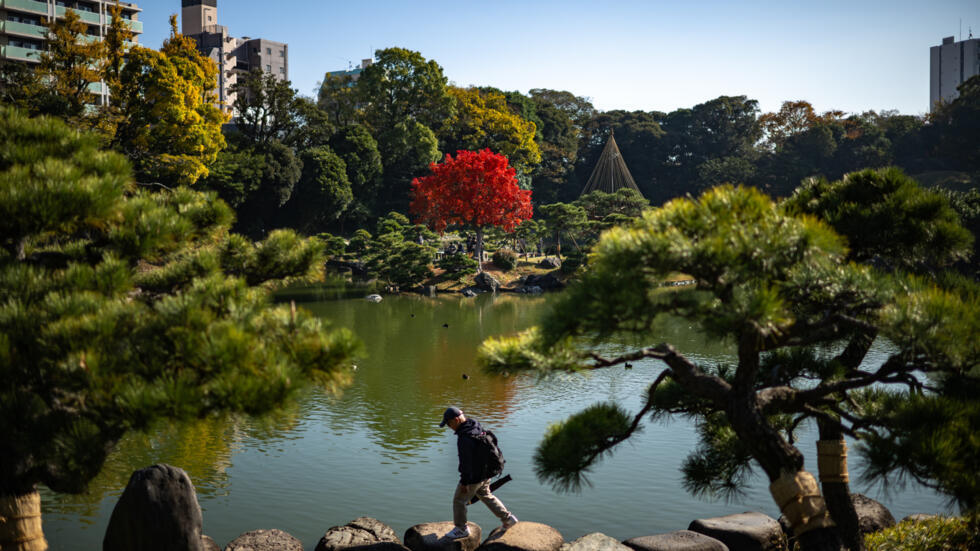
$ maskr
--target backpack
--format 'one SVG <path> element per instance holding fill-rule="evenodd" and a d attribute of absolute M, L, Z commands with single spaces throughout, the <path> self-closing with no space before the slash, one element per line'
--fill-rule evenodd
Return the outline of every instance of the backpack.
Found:
<path fill-rule="evenodd" d="M 505 460 L 498 446 L 498 439 L 492 431 L 484 429 L 483 433 L 472 437 L 478 442 L 476 458 L 478 463 L 476 471 L 482 473 L 482 479 L 486 480 L 497 476 L 501 474 L 504 468 Z"/>

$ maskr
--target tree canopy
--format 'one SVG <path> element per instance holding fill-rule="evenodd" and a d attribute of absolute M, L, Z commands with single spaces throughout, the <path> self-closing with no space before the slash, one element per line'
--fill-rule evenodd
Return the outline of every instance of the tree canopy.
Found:
<path fill-rule="evenodd" d="M 594 462 L 635 433 L 644 418 L 680 414 L 695 418 L 701 442 L 684 464 L 686 487 L 699 494 L 717 495 L 736 490 L 754 465 L 766 473 L 776 505 L 784 506 L 792 495 L 808 495 L 801 507 L 783 507 L 804 549 L 836 549 L 840 546 L 813 477 L 805 472 L 803 455 L 793 443 L 793 431 L 803 422 L 819 420 L 837 425 L 847 434 L 860 434 L 876 426 L 876 385 L 888 383 L 913 393 L 922 391 L 920 375 L 965 377 L 980 359 L 980 345 L 970 335 L 980 322 L 977 298 L 938 290 L 915 278 L 894 277 L 848 261 L 844 240 L 816 218 L 791 216 L 762 194 L 749 188 L 722 186 L 693 199 L 679 199 L 647 212 L 631 226 L 612 228 L 601 237 L 582 279 L 561 296 L 538 328 L 518 336 L 487 341 L 481 349 L 481 363 L 491 371 L 534 368 L 548 371 L 601 368 L 650 357 L 667 365 L 651 387 L 638 414 L 630 414 L 614 403 L 600 403 L 551 428 L 538 447 L 534 462 L 539 477 L 565 489 L 578 487 Z M 646 338 L 669 315 L 697 324 L 710 336 L 731 341 L 737 349 L 735 365 L 705 365 L 683 355 L 668 343 L 646 346 L 609 359 L 589 351 L 589 345 L 623 332 Z M 869 333 L 886 337 L 897 347 L 882 363 L 861 366 L 871 341 L 861 338 Z M 679 289 L 660 288 L 660 282 L 676 272 L 690 275 L 697 284 Z M 842 341 L 859 343 L 835 355 L 825 347 Z"/>
<path fill-rule="evenodd" d="M 322 266 L 322 245 L 287 231 L 275 232 L 258 244 L 228 232 L 232 211 L 213 195 L 180 188 L 170 191 L 148 191 L 134 186 L 129 163 L 119 153 L 99 151 L 97 136 L 78 132 L 61 121 L 46 117 L 30 118 L 7 107 L 0 107 L 0 132 L 5 146 L 0 153 L 0 208 L 3 222 L 0 270 L 0 400 L 0 498 L 32 493 L 39 482 L 58 492 L 80 492 L 100 470 L 109 450 L 125 431 L 143 427 L 160 418 L 194 418 L 222 411 L 259 412 L 278 406 L 311 378 L 334 390 L 347 381 L 349 361 L 359 345 L 348 331 L 329 329 L 325 322 L 305 311 L 270 305 L 268 287 L 293 280 L 317 278 Z M 21 537 L 15 532 L 6 532 L 4 538 Z"/>
<path fill-rule="evenodd" d="M 227 144 L 220 128 L 227 119 L 219 108 L 211 104 L 210 99 L 216 84 L 217 66 L 198 51 L 193 40 L 176 32 L 176 19 L 172 18 L 172 32 L 160 51 L 136 47 L 129 52 L 117 86 L 111 92 L 121 117 L 112 141 L 113 146 L 126 153 L 132 161 L 139 179 L 173 185 L 189 185 L 208 175 L 208 166 L 214 162 L 219 152 Z"/>
<path fill-rule="evenodd" d="M 526 219 L 532 216 L 531 191 L 519 189 L 515 171 L 504 156 L 485 149 L 477 152 L 459 150 L 455 158 L 447 154 L 442 163 L 433 163 L 430 167 L 430 175 L 412 180 L 413 197 L 410 209 L 420 222 L 439 232 L 451 225 L 473 227 L 477 232 L 477 258 L 481 259 L 483 229 L 490 226 L 500 227 L 509 232 Z"/>

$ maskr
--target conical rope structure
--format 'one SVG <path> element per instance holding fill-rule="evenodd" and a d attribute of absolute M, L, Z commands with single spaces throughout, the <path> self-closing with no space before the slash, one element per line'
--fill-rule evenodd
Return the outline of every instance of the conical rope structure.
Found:
<path fill-rule="evenodd" d="M 614 193 L 619 189 L 626 187 L 639 191 L 637 186 L 617 146 L 614 136 L 611 132 L 608 140 L 589 179 L 580 195 L 584 195 L 594 191 L 602 191 L 608 193 Z"/>

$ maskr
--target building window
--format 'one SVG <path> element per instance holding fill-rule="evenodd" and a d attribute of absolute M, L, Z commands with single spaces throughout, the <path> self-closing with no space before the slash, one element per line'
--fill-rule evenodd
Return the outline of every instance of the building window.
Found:
<path fill-rule="evenodd" d="M 285 74 L 285 68 L 283 67 L 279 67 L 279 70 L 280 74 Z"/>
<path fill-rule="evenodd" d="M 267 47 L 266 50 L 267 50 L 267 54 L 270 55 L 271 55 L 272 51 L 271 52 L 271 48 Z"/>
<path fill-rule="evenodd" d="M 271 67 L 271 65 L 266 65 L 266 71 L 270 73 L 272 72 Z"/>
<path fill-rule="evenodd" d="M 212 21 L 212 16 L 209 15 L 207 18 L 207 21 L 210 22 Z"/>
<path fill-rule="evenodd" d="M 279 50 L 279 57 L 284 57 L 285 55 L 284 50 Z"/>

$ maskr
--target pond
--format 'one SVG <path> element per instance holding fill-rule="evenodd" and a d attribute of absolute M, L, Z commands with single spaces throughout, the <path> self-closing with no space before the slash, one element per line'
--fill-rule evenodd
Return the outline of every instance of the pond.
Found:
<path fill-rule="evenodd" d="M 42 491 L 45 533 L 53 550 L 99 549 L 112 510 L 133 470 L 162 461 L 185 469 L 195 484 L 204 514 L 204 531 L 222 546 L 245 531 L 273 527 L 290 532 L 312 551 L 325 530 L 363 516 L 372 516 L 393 527 L 400 537 L 413 524 L 452 519 L 450 500 L 457 480 L 454 435 L 437 426 L 445 406 L 457 405 L 497 433 L 513 480 L 495 493 L 520 518 L 557 527 L 567 541 L 597 530 L 618 539 L 684 529 L 693 519 L 755 510 L 778 517 L 762 476 L 757 475 L 743 496 L 731 502 L 700 500 L 683 491 L 679 467 L 697 440 L 690 423 L 680 419 L 650 424 L 598 465 L 590 477 L 592 485 L 572 494 L 558 493 L 535 478 L 531 457 L 547 426 L 600 401 L 614 400 L 635 413 L 647 388 L 663 367 L 656 361 L 635 362 L 633 369 L 617 368 L 540 380 L 534 375 L 495 377 L 481 374 L 473 363 L 477 346 L 488 336 L 512 333 L 534 324 L 550 298 L 510 295 L 427 299 L 413 296 L 386 297 L 380 304 L 362 300 L 363 292 L 324 291 L 297 297 L 316 300 L 301 305 L 339 326 L 352 328 L 363 341 L 368 355 L 358 361 L 353 383 L 337 398 L 311 390 L 287 408 L 262 418 L 231 417 L 163 426 L 146 433 L 130 434 L 121 442 L 87 494 L 71 496 Z M 898 519 L 908 514 L 948 512 L 944 498 L 918 486 L 888 491 L 852 484 L 852 488 L 884 502 Z M 669 341 L 691 358 L 707 362 L 729 362 L 733 349 L 724 343 L 709 342 L 683 323 L 667 325 L 653 342 Z M 489 531 L 498 522 L 481 503 L 470 509 L 470 519 Z M 800 439 L 809 470 L 815 472 L 815 430 Z M 611 354 L 626 347 L 612 344 L 604 352 Z M 880 346 L 872 354 L 886 353 Z"/>

